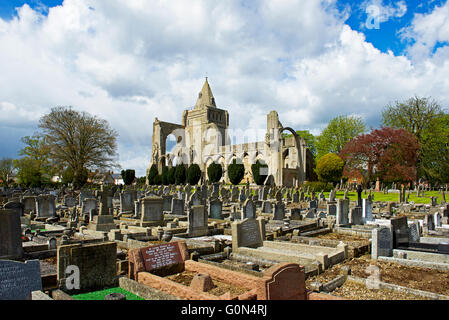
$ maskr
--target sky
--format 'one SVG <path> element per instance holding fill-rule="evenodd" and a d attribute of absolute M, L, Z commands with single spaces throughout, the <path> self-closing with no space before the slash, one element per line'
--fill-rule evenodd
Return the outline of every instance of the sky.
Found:
<path fill-rule="evenodd" d="M 340 115 L 356 115 L 362 117 L 368 128 L 380 127 L 382 109 L 389 104 L 415 96 L 435 98 L 446 110 L 449 105 L 449 3 L 445 0 L 416 1 L 362 0 L 278 0 L 274 1 L 210 0 L 109 0 L 105 1 L 91 0 L 0 0 L 0 157 L 18 158 L 18 151 L 22 148 L 21 137 L 36 133 L 39 118 L 56 106 L 69 106 L 107 120 L 118 133 L 119 162 L 123 169 L 136 169 L 136 176 L 143 176 L 150 162 L 152 127 L 154 119 L 181 124 L 182 111 L 193 107 L 207 75 L 218 107 L 228 110 L 231 130 L 266 129 L 266 115 L 272 110 L 276 110 L 283 125 L 299 130 L 309 130 L 317 136 L 331 119 Z"/>

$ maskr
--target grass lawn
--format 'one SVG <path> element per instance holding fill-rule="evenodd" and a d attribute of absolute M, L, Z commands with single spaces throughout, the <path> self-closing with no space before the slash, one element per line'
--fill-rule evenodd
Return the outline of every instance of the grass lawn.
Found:
<path fill-rule="evenodd" d="M 82 294 L 74 295 L 72 297 L 77 300 L 104 300 L 105 296 L 111 293 L 120 293 L 125 295 L 128 301 L 129 300 L 146 300 L 142 298 L 123 289 L 119 287 L 115 287 L 117 288 L 112 288 L 99 291 L 91 292 Z"/>
<path fill-rule="evenodd" d="M 440 203 L 442 199 L 441 193 L 437 191 L 429 191 L 425 192 L 423 197 L 417 197 L 415 192 L 410 192 L 409 202 L 413 202 L 419 204 L 431 204 L 431 196 L 437 197 L 437 202 Z M 382 192 L 373 192 L 374 196 L 374 201 L 392 201 L 399 202 L 399 193 L 393 193 L 385 194 Z M 348 192 L 348 196 L 350 200 L 357 201 L 357 192 Z M 336 192 L 336 198 L 344 198 L 344 191 Z M 366 193 L 362 192 L 362 198 L 368 198 L 369 192 Z M 326 199 L 330 198 L 329 197 L 329 192 L 324 192 Z M 407 197 L 407 191 L 406 194 Z M 449 195 L 446 196 L 449 197 Z M 317 194 L 318 197 L 318 193 Z"/>

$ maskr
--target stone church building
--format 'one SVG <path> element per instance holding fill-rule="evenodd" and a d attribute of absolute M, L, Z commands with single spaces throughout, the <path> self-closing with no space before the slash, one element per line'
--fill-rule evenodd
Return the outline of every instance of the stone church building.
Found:
<path fill-rule="evenodd" d="M 311 178 L 313 167 L 313 156 L 307 148 L 304 139 L 298 136 L 294 130 L 281 124 L 276 111 L 271 111 L 267 116 L 267 127 L 264 141 L 236 144 L 231 144 L 231 138 L 229 134 L 229 115 L 226 110 L 218 108 L 206 77 L 205 82 L 194 107 L 183 111 L 181 124 L 177 124 L 161 121 L 156 118 L 153 124 L 152 149 L 151 162 L 146 175 L 154 163 L 161 174 L 163 166 L 171 167 L 177 164 L 189 165 L 193 163 L 198 164 L 203 173 L 203 182 L 207 181 L 207 167 L 213 162 L 221 164 L 223 168 L 223 176 L 222 181 L 229 183 L 226 166 L 236 159 L 237 163 L 243 163 L 245 167 L 245 176 L 243 181 L 253 183 L 251 165 L 257 161 L 268 165 L 268 176 L 265 183 L 288 186 L 295 186 Z M 167 152 L 166 142 L 169 135 L 174 135 L 176 144 L 171 152 Z"/>

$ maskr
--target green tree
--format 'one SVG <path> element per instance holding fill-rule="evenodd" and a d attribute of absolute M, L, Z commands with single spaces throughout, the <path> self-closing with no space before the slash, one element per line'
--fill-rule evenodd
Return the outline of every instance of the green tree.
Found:
<path fill-rule="evenodd" d="M 175 182 L 177 185 L 184 184 L 186 180 L 186 169 L 184 165 L 180 164 L 176 166 L 175 177 Z"/>
<path fill-rule="evenodd" d="M 74 184 L 79 187 L 78 183 L 83 180 L 85 169 L 104 169 L 113 167 L 117 167 L 116 160 L 116 152 L 117 146 L 116 141 L 118 134 L 111 128 L 106 120 L 100 119 L 85 112 L 79 112 L 74 110 L 69 107 L 57 107 L 51 109 L 50 113 L 43 116 L 39 122 L 39 128 L 42 129 L 45 136 L 45 140 L 50 150 L 49 156 L 58 167 L 69 167 L 73 170 L 74 176 Z"/>
<path fill-rule="evenodd" d="M 5 158 L 5 157 L 0 160 L 0 179 L 2 183 L 6 186 L 8 186 L 12 175 L 14 171 L 14 166 L 13 159 L 11 158 Z"/>
<path fill-rule="evenodd" d="M 121 175 L 125 185 L 130 185 L 134 182 L 135 178 L 135 170 L 129 169 L 125 170 L 123 170 L 121 171 Z"/>
<path fill-rule="evenodd" d="M 200 167 L 197 165 L 199 164 L 191 164 L 187 170 L 187 182 L 192 185 L 195 185 L 200 181 L 202 173 Z"/>
<path fill-rule="evenodd" d="M 328 125 L 317 139 L 316 145 L 317 153 L 317 159 L 329 153 L 338 154 L 343 148 L 345 144 L 357 136 L 365 132 L 366 128 L 361 118 L 354 116 L 338 116 L 330 121 Z"/>
<path fill-rule="evenodd" d="M 222 177 L 223 173 L 223 170 L 221 165 L 217 163 L 213 162 L 208 166 L 207 171 L 208 177 L 210 182 L 212 183 L 216 183 L 219 182 Z"/>
<path fill-rule="evenodd" d="M 244 176 L 245 171 L 244 166 L 242 163 L 238 164 L 236 163 L 236 159 L 234 159 L 232 163 L 228 165 L 227 172 L 228 170 L 228 176 L 232 184 L 236 185 L 240 183 Z"/>
<path fill-rule="evenodd" d="M 155 164 L 153 164 L 150 169 L 148 176 L 148 181 L 149 185 L 154 185 L 159 184 L 155 182 L 157 182 L 158 170 Z"/>
<path fill-rule="evenodd" d="M 42 171 L 40 169 L 40 165 L 38 161 L 29 157 L 23 157 L 14 161 L 14 165 L 17 170 L 17 176 L 19 184 L 22 184 L 28 187 L 39 187 L 45 183 L 44 179 L 42 175 Z"/>
<path fill-rule="evenodd" d="M 68 184 L 73 182 L 74 178 L 73 170 L 70 168 L 66 168 L 62 173 L 62 183 L 64 184 Z"/>
<path fill-rule="evenodd" d="M 51 177 L 53 176 L 55 167 L 53 163 L 51 163 L 49 158 L 50 148 L 46 140 L 46 137 L 38 134 L 31 136 L 24 136 L 21 140 L 25 145 L 23 149 L 19 151 L 20 159 L 14 161 L 14 165 L 17 170 L 17 176 L 20 184 L 22 184 L 35 187 L 50 183 Z"/>
<path fill-rule="evenodd" d="M 256 163 L 251 165 L 251 168 L 254 182 L 258 185 L 263 185 L 268 175 L 268 165 L 264 164 L 261 164 L 259 160 L 257 160 Z"/>
<path fill-rule="evenodd" d="M 169 185 L 168 174 L 169 170 L 168 168 L 164 166 L 162 169 L 161 180 L 162 185 Z"/>
<path fill-rule="evenodd" d="M 382 112 L 382 122 L 384 126 L 388 126 L 396 128 L 402 128 L 413 134 L 418 140 L 420 146 L 417 167 L 417 173 L 416 180 L 423 178 L 432 182 L 449 182 L 449 115 L 445 113 L 439 103 L 431 98 L 422 98 L 416 96 L 407 100 L 401 102 L 397 101 L 393 104 L 387 105 Z"/>
<path fill-rule="evenodd" d="M 317 174 L 320 181 L 324 182 L 328 182 L 337 183 L 341 179 L 344 167 L 344 162 L 337 154 L 330 153 L 323 156 L 317 160 L 317 165 L 315 171 Z"/>
<path fill-rule="evenodd" d="M 297 130 L 296 133 L 298 136 L 304 139 L 306 143 L 306 147 L 310 150 L 313 155 L 316 156 L 317 151 L 316 148 L 316 144 L 317 140 L 315 136 L 308 130 Z M 283 133 L 283 137 L 290 137 L 294 135 L 290 134 Z"/>
<path fill-rule="evenodd" d="M 176 167 L 171 167 L 168 171 L 167 176 L 168 184 L 175 184 L 176 181 L 175 177 Z"/>

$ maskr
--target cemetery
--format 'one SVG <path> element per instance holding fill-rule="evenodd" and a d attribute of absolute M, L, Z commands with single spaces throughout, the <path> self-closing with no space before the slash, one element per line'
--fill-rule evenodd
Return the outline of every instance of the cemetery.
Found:
<path fill-rule="evenodd" d="M 51 300 L 283 300 L 375 299 L 444 300 L 449 299 L 449 206 L 441 200 L 428 203 L 374 201 L 370 190 L 361 201 L 344 198 L 350 192 L 332 191 L 336 198 L 322 197 L 318 202 L 313 191 L 291 187 L 204 185 L 187 185 L 149 186 L 143 189 L 101 186 L 93 190 L 52 189 L 3 190 L 1 195 L 0 224 L 0 299 Z M 237 191 L 247 197 L 231 197 Z"/>

